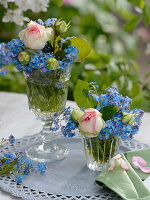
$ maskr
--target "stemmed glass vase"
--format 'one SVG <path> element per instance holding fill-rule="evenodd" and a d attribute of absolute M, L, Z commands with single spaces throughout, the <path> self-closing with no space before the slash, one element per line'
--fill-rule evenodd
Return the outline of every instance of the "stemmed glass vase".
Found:
<path fill-rule="evenodd" d="M 43 128 L 40 134 L 43 140 L 43 143 L 39 145 L 35 145 L 29 148 L 26 152 L 28 156 L 33 160 L 40 162 L 51 162 L 64 159 L 68 154 L 68 150 L 61 145 L 55 144 L 54 141 L 56 136 L 55 132 L 51 131 L 51 127 L 54 119 L 60 115 L 64 109 L 66 104 L 68 89 L 68 81 L 70 77 L 70 66 L 66 67 L 68 68 L 62 69 L 53 70 L 46 72 L 42 72 L 39 70 L 35 70 L 30 74 L 25 74 L 26 83 L 26 87 L 28 99 L 29 108 L 42 122 Z"/>

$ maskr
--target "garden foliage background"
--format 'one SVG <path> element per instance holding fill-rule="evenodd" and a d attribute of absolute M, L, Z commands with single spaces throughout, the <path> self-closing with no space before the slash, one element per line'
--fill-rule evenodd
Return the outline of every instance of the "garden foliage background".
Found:
<path fill-rule="evenodd" d="M 133 102 L 132 107 L 136 107 L 144 109 L 146 111 L 150 111 L 150 82 L 149 80 L 150 74 L 148 57 L 150 53 L 150 26 L 149 28 L 150 20 L 150 0 L 70 0 L 51 0 L 47 12 L 34 13 L 31 11 L 27 11 L 23 14 L 33 20 L 40 18 L 43 20 L 53 17 L 61 18 L 67 22 L 71 21 L 71 27 L 67 34 L 81 37 L 87 40 L 94 49 L 88 59 L 81 63 L 73 66 L 69 90 L 68 99 L 73 100 L 73 92 L 77 79 L 85 80 L 89 82 L 93 81 L 97 82 L 101 91 L 110 86 L 116 86 L 123 95 L 127 95 L 133 98 Z M 23 74 L 19 72 L 17 72 L 14 66 L 9 66 L 10 72 L 4 77 L 0 77 L 0 90 L 4 91 L 21 92 L 25 93 L 25 84 Z M 6 42 L 16 37 L 17 33 L 21 28 L 14 23 L 3 23 L 2 19 L 6 10 L 0 4 L 0 42 Z M 14 3 L 12 2 L 9 6 L 13 7 Z M 141 63 L 140 67 L 138 63 Z"/>

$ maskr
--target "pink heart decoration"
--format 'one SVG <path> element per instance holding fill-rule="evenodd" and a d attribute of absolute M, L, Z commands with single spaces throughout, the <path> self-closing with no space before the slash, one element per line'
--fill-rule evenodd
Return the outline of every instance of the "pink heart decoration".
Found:
<path fill-rule="evenodd" d="M 150 173 L 150 167 L 145 167 L 147 166 L 147 162 L 141 157 L 137 156 L 133 156 L 135 157 L 132 157 L 132 165 L 134 168 L 139 169 L 143 172 L 146 173 Z"/>

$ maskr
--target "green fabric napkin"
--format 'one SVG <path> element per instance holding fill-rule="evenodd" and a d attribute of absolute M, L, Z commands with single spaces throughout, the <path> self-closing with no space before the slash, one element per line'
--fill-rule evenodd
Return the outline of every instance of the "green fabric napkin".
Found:
<path fill-rule="evenodd" d="M 135 151 L 131 151 L 124 153 L 125 156 L 129 163 L 131 163 L 131 160 L 133 156 L 139 156 L 143 158 L 147 163 L 147 164 L 150 168 L 150 148 L 147 149 L 146 149 Z M 145 180 L 150 174 L 146 174 L 141 171 L 138 169 L 134 169 L 138 175 L 142 180 Z"/>
<path fill-rule="evenodd" d="M 109 171 L 109 166 L 102 172 L 100 173 L 96 179 L 97 184 L 105 186 L 109 188 L 115 192 L 124 199 L 127 200 L 150 200 L 150 193 L 148 189 L 144 185 L 142 180 L 145 180 L 150 174 L 146 174 L 137 169 L 133 169 L 131 165 L 130 165 L 132 157 L 135 156 L 139 156 L 145 159 L 148 164 L 149 167 L 150 165 L 150 149 L 143 149 L 145 150 L 132 151 L 121 154 L 122 159 L 126 162 L 129 168 L 130 169 L 126 171 L 122 169 L 118 164 L 115 169 L 111 171 Z"/>

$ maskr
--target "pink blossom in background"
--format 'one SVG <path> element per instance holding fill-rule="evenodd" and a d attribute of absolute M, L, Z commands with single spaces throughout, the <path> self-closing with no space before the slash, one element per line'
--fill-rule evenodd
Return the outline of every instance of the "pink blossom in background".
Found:
<path fill-rule="evenodd" d="M 145 27 L 141 27 L 137 29 L 136 32 L 137 36 L 141 38 L 143 41 L 148 42 L 150 39 L 150 33 Z"/>
<path fill-rule="evenodd" d="M 64 0 L 64 4 L 66 5 L 70 5 L 71 4 L 73 0 Z"/>

